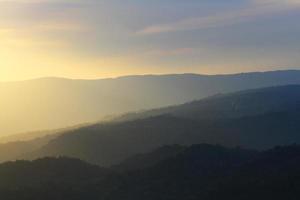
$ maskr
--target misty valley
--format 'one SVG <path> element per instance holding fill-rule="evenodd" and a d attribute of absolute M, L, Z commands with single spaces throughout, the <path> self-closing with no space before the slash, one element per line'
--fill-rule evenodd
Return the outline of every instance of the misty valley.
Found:
<path fill-rule="evenodd" d="M 300 0 L 0 0 L 0 200 L 300 200 Z"/>

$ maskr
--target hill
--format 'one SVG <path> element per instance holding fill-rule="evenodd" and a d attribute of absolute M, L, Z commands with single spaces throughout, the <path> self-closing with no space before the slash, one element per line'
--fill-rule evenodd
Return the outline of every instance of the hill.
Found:
<path fill-rule="evenodd" d="M 213 199 L 217 200 L 224 199 L 250 199 L 280 199 L 284 198 L 289 199 L 295 199 L 299 197 L 299 193 L 300 173 L 299 169 L 300 163 L 299 155 L 300 151 L 299 146 L 278 147 L 270 150 L 259 153 L 240 149 L 229 149 L 218 146 L 204 145 L 194 145 L 176 157 L 165 160 L 150 169 L 129 174 L 122 185 L 118 191 L 114 193 L 110 199 L 154 199 Z"/>
<path fill-rule="evenodd" d="M 139 154 L 131 157 L 114 166 L 110 167 L 113 169 L 119 171 L 130 171 L 139 170 L 152 167 L 156 165 L 158 163 L 162 161 L 170 158 L 175 157 L 186 150 L 186 146 L 176 145 L 171 145 L 167 146 L 164 146 L 157 149 L 152 152 L 143 154 Z"/>
<path fill-rule="evenodd" d="M 118 121 L 122 121 L 146 118 L 148 117 L 169 114 L 173 116 L 197 120 L 206 119 L 231 119 L 265 114 L 271 112 L 279 112 L 288 110 L 300 106 L 300 85 L 288 85 L 286 86 L 281 86 L 246 90 L 238 92 L 224 94 L 220 94 L 205 98 L 201 100 L 189 102 L 184 104 L 140 112 L 133 113 L 135 112 L 124 114 L 114 120 Z"/>
<path fill-rule="evenodd" d="M 273 86 L 293 84 L 300 84 L 300 71 L 274 71 L 276 72 L 250 73 L 230 75 L 217 75 L 213 76 L 192 74 L 164 75 L 131 76 L 112 79 L 88 80 L 74 80 L 55 78 L 45 78 L 27 81 L 0 83 L 0 111 L 6 115 L 0 115 L 0 133 L 2 136 L 12 134 L 42 130 L 56 129 L 89 122 L 99 121 L 107 116 L 115 116 L 126 112 L 143 110 L 179 104 L 196 100 L 220 93 L 226 93 L 249 89 Z"/>
<path fill-rule="evenodd" d="M 85 199 L 130 200 L 170 199 L 175 200 L 183 199 L 192 200 L 196 199 L 213 200 L 227 199 L 240 200 L 256 199 L 260 200 L 267 199 L 298 199 L 300 195 L 300 147 L 296 145 L 280 147 L 260 152 L 236 148 L 227 148 L 216 145 L 200 144 L 186 147 L 181 152 L 156 162 L 152 166 L 131 171 L 119 172 L 109 169 L 105 169 L 85 163 L 75 159 L 63 158 L 47 158 L 30 162 L 26 161 L 9 162 L 0 165 L 0 193 L 2 198 L 9 200 L 25 199 L 30 200 L 40 199 L 59 200 L 68 199 L 81 200 Z M 153 157 L 145 154 L 144 158 Z"/>

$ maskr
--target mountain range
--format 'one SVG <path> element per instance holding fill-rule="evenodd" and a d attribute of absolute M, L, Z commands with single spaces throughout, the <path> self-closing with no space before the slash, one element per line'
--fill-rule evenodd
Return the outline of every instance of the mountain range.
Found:
<path fill-rule="evenodd" d="M 132 156 L 149 152 L 161 146 L 177 144 L 182 145 L 190 145 L 202 143 L 219 144 L 229 147 L 241 146 L 245 148 L 260 149 L 271 148 L 276 145 L 290 145 L 294 143 L 300 143 L 300 85 L 283 86 L 255 89 L 213 96 L 197 101 L 176 106 L 125 115 L 113 121 L 98 123 L 65 131 L 55 136 L 48 136 L 21 143 L 23 146 L 10 143 L 0 145 L 4 154 L 0 157 L 1 161 L 20 159 L 34 159 L 49 156 L 65 156 L 78 158 L 88 162 L 104 166 L 116 165 Z"/>
<path fill-rule="evenodd" d="M 0 108 L 1 112 L 0 119 L 0 135 L 3 136 L 19 133 L 62 128 L 80 124 L 96 122 L 105 119 L 110 119 L 121 114 L 134 111 L 146 110 L 160 107 L 164 107 L 189 102 L 222 93 L 227 93 L 250 89 L 274 86 L 296 84 L 300 84 L 300 71 L 294 70 L 288 71 L 279 71 L 256 73 L 250 73 L 227 75 L 202 75 L 192 74 L 158 75 L 132 76 L 123 77 L 112 79 L 88 80 L 74 80 L 58 78 L 44 78 L 32 80 L 15 82 L 0 82 Z"/>
<path fill-rule="evenodd" d="M 163 147 L 147 154 L 131 158 L 126 162 L 121 164 L 116 168 L 103 168 L 83 162 L 79 160 L 65 157 L 55 158 L 45 158 L 32 161 L 19 161 L 0 164 L 0 192 L 1 198 L 8 200 L 30 199 L 59 200 L 69 199 L 76 200 L 89 199 L 122 200 L 159 199 L 176 200 L 182 199 L 193 200 L 197 199 L 210 200 L 230 199 L 234 200 L 267 199 L 284 199 L 295 200 L 300 197 L 300 147 L 296 145 L 277 147 L 264 151 L 256 151 L 237 148 L 227 148 L 217 145 L 200 144 L 187 147 L 182 145 L 179 152 L 177 146 Z M 157 152 L 172 152 L 178 153 L 164 154 L 164 158 L 157 158 Z M 145 165 L 137 160 L 146 161 L 149 165 Z"/>
<path fill-rule="evenodd" d="M 216 84 L 212 87 L 201 87 L 205 76 L 187 74 L 183 75 L 132 77 L 108 80 L 107 88 L 113 82 L 117 81 L 125 87 L 123 93 L 114 90 L 120 96 L 106 105 L 104 96 L 97 98 L 104 94 L 110 97 L 112 89 L 105 93 L 89 81 L 61 79 L 55 88 L 52 81 L 58 79 L 40 79 L 42 85 L 36 85 L 34 90 L 15 83 L 13 90 L 3 89 L 14 97 L 14 89 L 20 93 L 23 98 L 13 99 L 12 104 L 16 103 L 15 111 L 22 112 L 29 108 L 44 107 L 40 113 L 28 113 L 28 119 L 35 123 L 41 120 L 48 122 L 50 127 L 58 120 L 65 124 L 64 118 L 70 115 L 70 124 L 88 117 L 94 118 L 89 111 L 94 106 L 93 112 L 98 115 L 102 105 L 109 113 L 116 102 L 125 113 L 112 116 L 105 120 L 86 123 L 82 121 L 77 125 L 66 128 L 4 136 L 0 145 L 0 199 L 11 200 L 66 200 L 98 199 L 103 200 L 177 200 L 181 199 L 192 200 L 200 199 L 209 200 L 231 199 L 236 200 L 249 200 L 282 199 L 295 200 L 300 198 L 300 83 L 297 84 L 298 71 L 281 71 L 275 72 L 214 76 Z M 123 108 L 122 95 L 140 101 L 140 108 L 130 101 L 126 101 Z M 296 75 L 289 81 L 283 76 L 290 73 Z M 61 103 L 55 96 L 64 90 Z M 47 111 L 47 118 L 39 118 L 41 113 Z M 43 96 L 38 96 L 41 90 L 46 88 Z M 12 112 L 8 112 L 6 116 L 11 120 Z M 73 85 L 71 90 L 68 84 L 71 80 Z M 76 121 L 71 115 L 80 116 Z M 9 98 L 4 98 L 1 102 L 8 102 Z M 260 82 L 256 77 L 265 77 Z M 118 89 L 123 88 L 118 85 L 113 85 Z M 31 100 L 36 101 L 36 105 L 31 104 Z M 85 90 L 87 85 L 93 89 Z M 203 88 L 212 88 L 204 92 Z M 130 86 L 125 84 L 135 82 Z M 20 119 L 21 127 L 24 122 Z M 149 101 L 152 105 L 143 102 Z M 144 90 L 147 84 L 148 90 Z"/>

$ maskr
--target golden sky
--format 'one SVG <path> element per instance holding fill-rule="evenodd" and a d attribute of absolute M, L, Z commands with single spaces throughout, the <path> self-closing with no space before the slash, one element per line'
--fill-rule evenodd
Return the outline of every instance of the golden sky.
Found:
<path fill-rule="evenodd" d="M 292 68 L 297 69 L 300 65 L 300 58 L 298 54 L 300 50 L 300 26 L 298 21 L 300 16 L 300 0 L 233 0 L 197 1 L 167 0 L 163 1 L 155 0 L 151 1 L 141 0 L 17 0 L 0 0 L 0 81 L 20 80 L 48 76 L 89 79 L 136 74 L 185 73 L 193 72 L 210 74 L 221 73 L 231 73 L 249 71 L 260 71 Z"/>

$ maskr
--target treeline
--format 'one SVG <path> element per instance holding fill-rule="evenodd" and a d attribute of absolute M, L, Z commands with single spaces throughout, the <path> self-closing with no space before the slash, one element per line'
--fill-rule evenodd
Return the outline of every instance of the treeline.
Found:
<path fill-rule="evenodd" d="M 196 199 L 213 200 L 225 199 L 242 200 L 255 199 L 259 200 L 272 199 L 300 199 L 300 145 L 277 147 L 267 151 L 255 151 L 238 148 L 227 148 L 216 145 L 199 144 L 188 147 L 175 145 L 161 148 L 151 153 L 136 156 L 114 167 L 108 168 L 103 168 L 74 159 L 64 157 L 58 158 L 46 158 L 33 161 L 19 161 L 0 164 L 0 198 L 7 200 L 41 200 L 83 200 L 87 199 L 108 200 L 151 200 L 155 199 L 162 200 L 177 200 L 181 199 L 192 200 Z"/>

